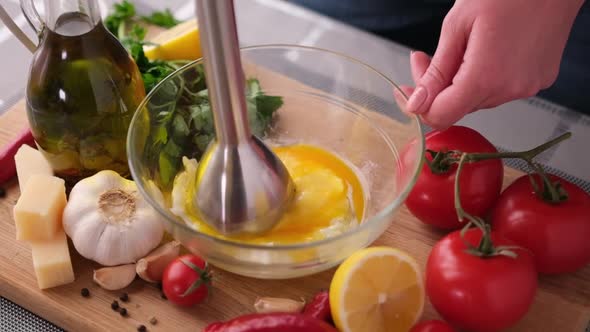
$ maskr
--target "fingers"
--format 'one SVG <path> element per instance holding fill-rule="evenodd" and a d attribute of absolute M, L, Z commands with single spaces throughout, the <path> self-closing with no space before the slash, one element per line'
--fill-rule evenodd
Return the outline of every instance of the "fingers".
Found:
<path fill-rule="evenodd" d="M 434 101 L 429 111 L 420 115 L 422 122 L 435 129 L 442 130 L 448 128 L 459 120 L 466 114 L 474 111 L 483 104 L 487 104 L 487 100 L 482 93 L 484 91 L 476 89 L 475 85 L 468 85 L 468 78 L 464 79 L 460 78 L 457 85 L 452 85 L 441 92 Z M 410 96 L 413 92 L 415 88 L 402 84 L 399 88 L 394 90 L 394 97 L 400 109 L 406 110 L 407 106 L 407 100 L 405 96 Z M 457 101 L 463 100 L 463 103 Z M 464 107 L 466 103 L 468 106 Z"/>
<path fill-rule="evenodd" d="M 399 85 L 400 90 L 406 95 L 404 96 L 410 96 L 414 90 L 414 87 L 409 86 L 405 85 L 401 85 L 400 87 Z M 399 95 L 399 92 L 398 93 Z"/>
<path fill-rule="evenodd" d="M 412 77 L 415 83 L 418 84 L 418 83 L 430 64 L 431 60 L 429 56 L 425 52 L 415 51 L 410 54 L 410 61 Z"/>
<path fill-rule="evenodd" d="M 450 85 L 462 61 L 466 45 L 466 41 L 468 33 L 459 20 L 454 20 L 449 16 L 446 17 L 441 30 L 441 34 L 436 52 L 423 75 L 419 75 L 421 67 L 426 62 L 419 52 L 414 56 L 413 75 L 420 76 L 416 88 L 409 99 L 407 105 L 407 111 L 414 113 L 423 113 L 429 110 L 434 100 L 441 91 Z"/>
<path fill-rule="evenodd" d="M 436 129 L 441 130 L 449 127 L 458 121 L 467 114 L 481 107 L 487 106 L 488 102 L 489 91 L 485 89 L 481 88 L 481 84 L 476 83 L 482 79 L 477 71 L 467 69 L 471 67 L 468 63 L 457 75 L 452 85 L 440 92 L 433 101 L 427 113 L 421 115 L 424 122 Z"/>
<path fill-rule="evenodd" d="M 407 96 L 410 96 L 414 89 L 415 88 L 408 86 L 404 85 L 400 85 L 398 89 L 394 88 L 394 98 L 398 106 L 401 110 L 405 110 L 407 106 Z"/>

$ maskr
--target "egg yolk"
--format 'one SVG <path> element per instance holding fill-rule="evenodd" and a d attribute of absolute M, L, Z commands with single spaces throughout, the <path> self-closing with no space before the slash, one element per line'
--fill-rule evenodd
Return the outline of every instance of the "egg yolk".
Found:
<path fill-rule="evenodd" d="M 294 183 L 296 192 L 294 200 L 286 210 L 278 224 L 271 230 L 263 234 L 242 234 L 229 237 L 221 234 L 191 214 L 183 213 L 179 215 L 201 232 L 217 237 L 239 242 L 257 244 L 293 244 L 318 240 L 340 234 L 352 227 L 356 227 L 363 218 L 365 200 L 362 185 L 355 172 L 342 160 L 335 155 L 321 148 L 309 145 L 299 144 L 272 148 L 288 170 Z M 194 171 L 197 167 L 190 167 Z M 184 204 L 191 204 L 185 200 Z"/>

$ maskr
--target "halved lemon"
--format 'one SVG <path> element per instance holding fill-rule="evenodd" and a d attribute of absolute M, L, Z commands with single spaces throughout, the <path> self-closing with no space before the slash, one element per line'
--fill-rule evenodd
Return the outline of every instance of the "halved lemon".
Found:
<path fill-rule="evenodd" d="M 194 60 L 202 57 L 200 39 L 197 21 L 193 19 L 184 22 L 160 33 L 150 40 L 153 43 L 158 45 L 148 45 L 144 46 L 144 52 L 147 58 L 151 60 L 157 59 L 166 60 Z"/>
<path fill-rule="evenodd" d="M 408 254 L 400 250 L 389 247 L 372 247 L 358 251 L 345 260 L 336 271 L 330 286 L 329 295 L 332 314 L 335 323 L 341 332 L 408 332 L 422 314 L 425 298 L 423 279 L 416 261 Z"/>

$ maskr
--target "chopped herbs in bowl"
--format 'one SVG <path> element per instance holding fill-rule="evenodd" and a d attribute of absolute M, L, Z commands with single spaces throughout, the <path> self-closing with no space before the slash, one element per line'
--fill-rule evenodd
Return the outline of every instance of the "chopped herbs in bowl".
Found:
<path fill-rule="evenodd" d="M 145 25 L 154 25 L 166 28 L 174 27 L 182 22 L 175 18 L 169 10 L 152 12 L 149 16 L 141 16 L 137 14 L 135 5 L 125 0 L 114 5 L 112 12 L 104 21 L 106 26 L 124 45 L 139 68 L 145 88 L 148 95 L 162 81 L 157 91 L 152 94 L 148 107 L 157 111 L 149 111 L 156 117 L 149 120 L 151 128 L 148 140 L 151 144 L 146 146 L 146 154 L 148 159 L 158 165 L 158 178 L 164 186 L 169 186 L 180 169 L 182 156 L 199 159 L 208 145 L 214 138 L 215 132 L 205 79 L 203 65 L 199 64 L 184 71 L 170 80 L 162 82 L 167 77 L 192 61 L 187 59 L 173 60 L 148 59 L 143 46 L 153 44 L 145 40 L 146 32 Z M 269 96 L 263 93 L 259 81 L 254 78 L 247 78 L 246 90 L 248 117 L 253 135 L 262 136 L 270 125 L 273 114 L 283 103 L 282 98 L 278 96 Z"/>

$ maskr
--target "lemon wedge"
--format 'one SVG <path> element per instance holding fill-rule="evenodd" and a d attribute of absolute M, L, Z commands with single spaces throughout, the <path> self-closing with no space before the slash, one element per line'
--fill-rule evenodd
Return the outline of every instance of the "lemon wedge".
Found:
<path fill-rule="evenodd" d="M 417 263 L 410 255 L 398 249 L 387 247 L 373 247 L 360 250 L 349 257 L 340 265 L 335 273 L 330 286 L 329 295 L 332 315 L 335 323 L 341 332 L 407 332 L 420 317 L 423 310 L 425 293 L 421 274 Z"/>
<path fill-rule="evenodd" d="M 151 60 L 159 59 L 162 60 L 194 60 L 202 57 L 201 50 L 200 39 L 197 21 L 193 19 L 184 22 L 160 33 L 150 40 L 153 43 L 158 45 L 148 45 L 144 46 L 144 52 L 147 58 Z"/>

